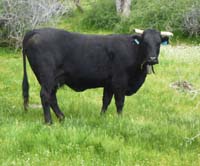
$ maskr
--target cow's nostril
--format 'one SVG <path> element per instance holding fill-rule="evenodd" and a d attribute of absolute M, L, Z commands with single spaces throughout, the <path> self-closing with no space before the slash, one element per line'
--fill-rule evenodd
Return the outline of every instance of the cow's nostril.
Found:
<path fill-rule="evenodd" d="M 146 62 L 149 64 L 153 64 L 151 65 L 155 64 L 158 64 L 158 60 L 157 57 L 149 57 L 148 61 Z"/>
<path fill-rule="evenodd" d="M 157 57 L 150 57 L 150 61 L 151 59 L 152 61 L 157 59 L 155 58 Z"/>

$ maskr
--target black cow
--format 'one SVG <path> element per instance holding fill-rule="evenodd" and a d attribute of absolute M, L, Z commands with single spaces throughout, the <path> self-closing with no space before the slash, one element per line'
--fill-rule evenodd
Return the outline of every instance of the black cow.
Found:
<path fill-rule="evenodd" d="M 167 36 L 163 37 L 159 31 L 149 29 L 144 31 L 142 34 L 128 35 L 86 35 L 77 33 L 73 33 L 62 30 L 49 28 L 32 30 L 26 34 L 23 41 L 23 58 L 24 74 L 22 86 L 23 90 L 24 104 L 25 109 L 27 109 L 29 96 L 28 92 L 29 88 L 26 70 L 26 55 L 31 67 L 41 86 L 41 90 L 40 95 L 44 113 L 44 118 L 46 123 L 52 123 L 50 107 L 61 121 L 65 115 L 61 112 L 56 100 L 56 92 L 59 87 L 65 84 L 74 90 L 80 92 L 92 88 L 103 87 L 103 105 L 100 113 L 105 113 L 110 102 L 114 94 L 117 112 L 121 114 L 124 103 L 125 97 L 134 94 L 141 87 L 145 80 L 147 73 L 147 68 L 158 63 L 158 57 L 161 43 L 168 40 Z"/>

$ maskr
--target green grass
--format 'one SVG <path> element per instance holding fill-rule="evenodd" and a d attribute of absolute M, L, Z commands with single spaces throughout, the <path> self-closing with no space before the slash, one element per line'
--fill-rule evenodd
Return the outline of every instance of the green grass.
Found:
<path fill-rule="evenodd" d="M 186 165 L 200 165 L 200 137 L 193 139 L 189 139 L 200 133 L 200 95 L 183 91 L 178 91 L 170 87 L 171 83 L 182 80 L 185 80 L 193 84 L 196 89 L 200 89 L 200 63 L 199 59 L 200 47 L 177 46 L 175 47 L 168 46 L 162 48 L 160 58 L 160 64 L 155 67 L 156 74 L 148 76 L 147 80 L 137 94 L 126 98 L 124 110 L 122 117 L 118 117 L 116 112 L 113 100 L 105 116 L 101 117 L 99 114 L 101 106 L 102 89 L 95 89 L 86 91 L 82 93 L 77 93 L 66 87 L 61 88 L 58 92 L 58 99 L 60 106 L 66 117 L 64 123 L 59 123 L 52 111 L 54 124 L 50 126 L 44 125 L 42 109 L 38 108 L 31 108 L 25 113 L 22 106 L 21 88 L 22 76 L 22 59 L 19 53 L 15 53 L 7 49 L 0 49 L 0 152 L 0 165 L 6 166 L 11 165 L 53 165 L 88 165 L 146 165 L 159 166 Z M 40 104 L 39 92 L 40 88 L 29 66 L 28 71 L 30 86 L 30 104 Z"/>

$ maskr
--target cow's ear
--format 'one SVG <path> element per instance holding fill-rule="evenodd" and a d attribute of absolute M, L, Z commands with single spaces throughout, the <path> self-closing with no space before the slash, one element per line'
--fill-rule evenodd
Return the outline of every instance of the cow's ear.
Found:
<path fill-rule="evenodd" d="M 162 40 L 161 44 L 164 45 L 168 45 L 169 43 L 169 37 L 165 36 L 161 38 L 163 39 Z"/>
<path fill-rule="evenodd" d="M 141 35 L 132 35 L 132 43 L 135 45 L 139 45 L 141 43 L 142 39 Z"/>

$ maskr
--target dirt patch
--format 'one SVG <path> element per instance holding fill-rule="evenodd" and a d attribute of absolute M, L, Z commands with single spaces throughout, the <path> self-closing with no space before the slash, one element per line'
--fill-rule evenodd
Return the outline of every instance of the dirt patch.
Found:
<path fill-rule="evenodd" d="M 170 87 L 178 91 L 183 92 L 188 92 L 192 93 L 196 91 L 196 90 L 192 84 L 186 81 L 178 81 L 173 83 L 172 84 L 171 82 Z"/>

